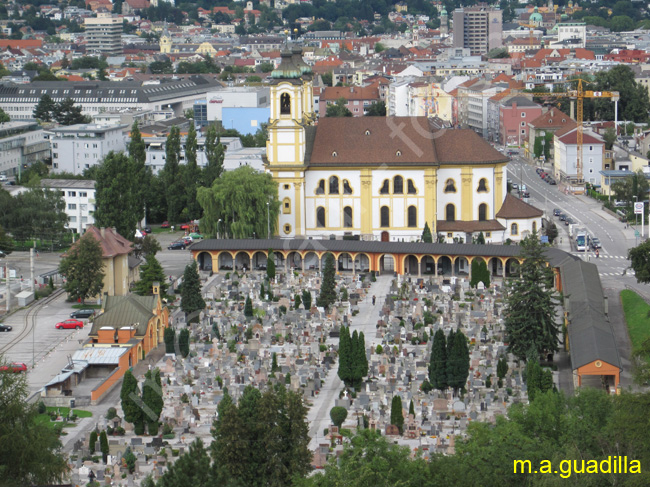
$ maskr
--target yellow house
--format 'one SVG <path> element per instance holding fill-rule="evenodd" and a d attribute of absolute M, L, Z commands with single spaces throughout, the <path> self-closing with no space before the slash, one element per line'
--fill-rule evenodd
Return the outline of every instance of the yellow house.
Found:
<path fill-rule="evenodd" d="M 88 226 L 86 232 L 81 238 L 93 238 L 99 242 L 102 248 L 102 254 L 104 265 L 104 286 L 100 296 L 123 296 L 128 294 L 130 285 L 139 279 L 139 267 L 140 261 L 130 255 L 132 252 L 132 242 L 123 237 L 116 232 L 115 228 L 98 228 L 94 226 Z"/>

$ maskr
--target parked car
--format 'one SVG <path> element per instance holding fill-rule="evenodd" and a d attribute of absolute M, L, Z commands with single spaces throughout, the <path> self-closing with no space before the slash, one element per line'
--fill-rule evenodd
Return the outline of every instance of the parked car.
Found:
<path fill-rule="evenodd" d="M 598 237 L 593 237 L 590 241 L 592 249 L 594 249 L 594 250 L 602 248 L 601 242 L 600 241 Z"/>
<path fill-rule="evenodd" d="M 152 232 L 152 230 L 150 226 L 145 226 L 143 229 L 144 232 L 146 232 L 146 234 L 151 234 Z"/>
<path fill-rule="evenodd" d="M 163 221 L 161 225 L 161 228 L 169 228 L 170 226 L 169 222 L 167 221 Z"/>
<path fill-rule="evenodd" d="M 84 324 L 82 321 L 75 319 L 68 319 L 63 321 L 56 324 L 55 327 L 57 329 L 79 329 L 83 328 Z"/>
<path fill-rule="evenodd" d="M 188 235 L 193 239 L 202 239 L 204 238 L 202 234 L 195 232 L 191 233 Z"/>
<path fill-rule="evenodd" d="M 0 367 L 0 371 L 3 372 L 14 372 L 12 373 L 26 372 L 27 370 L 27 365 L 24 363 L 17 362 L 13 362 L 13 363 L 1 366 Z"/>
<path fill-rule="evenodd" d="M 569 217 L 568 216 L 564 222 L 566 226 L 573 224 L 577 223 L 576 222 L 573 218 Z"/>
<path fill-rule="evenodd" d="M 177 242 L 172 242 L 168 247 L 169 250 L 176 250 L 178 249 L 185 250 L 186 246 L 185 242 L 183 241 L 175 241 Z"/>
<path fill-rule="evenodd" d="M 186 246 L 188 246 L 193 243 L 193 241 L 192 237 L 188 235 L 183 237 L 182 240 Z"/>
<path fill-rule="evenodd" d="M 548 183 L 548 184 L 552 185 L 556 185 L 556 181 L 553 179 L 549 178 Z"/>
<path fill-rule="evenodd" d="M 565 221 L 567 219 L 567 215 L 563 213 L 560 213 L 559 218 L 560 221 Z"/>
<path fill-rule="evenodd" d="M 189 230 L 190 228 L 190 224 L 188 223 L 183 223 L 185 224 L 181 224 L 180 227 L 181 230 Z"/>
<path fill-rule="evenodd" d="M 555 216 L 559 216 L 561 214 L 561 210 L 559 208 L 555 208 L 554 210 L 553 208 L 553 215 Z"/>
<path fill-rule="evenodd" d="M 519 189 L 519 185 L 516 183 L 512 183 L 512 188 L 513 190 L 517 190 Z"/>
<path fill-rule="evenodd" d="M 10 325 L 0 324 L 0 332 L 7 332 L 12 331 L 12 327 Z"/>
<path fill-rule="evenodd" d="M 95 314 L 95 310 L 91 309 L 78 309 L 80 310 L 73 311 L 70 315 L 71 318 L 89 318 Z"/>

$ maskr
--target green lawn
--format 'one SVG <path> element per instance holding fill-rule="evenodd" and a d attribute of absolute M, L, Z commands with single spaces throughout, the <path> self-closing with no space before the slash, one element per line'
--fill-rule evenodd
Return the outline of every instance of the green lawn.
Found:
<path fill-rule="evenodd" d="M 623 290 L 620 294 L 622 304 L 625 318 L 633 350 L 638 350 L 646 340 L 650 338 L 650 305 L 635 292 L 628 290 Z"/>
<path fill-rule="evenodd" d="M 53 428 L 56 425 L 60 425 L 62 422 L 51 421 L 50 417 L 47 413 L 36 415 L 35 421 L 39 423 L 44 423 Z M 47 407 L 47 411 L 58 411 L 63 418 L 67 418 L 70 410 L 70 408 L 66 407 Z M 85 418 L 92 417 L 92 413 L 89 411 L 77 409 L 74 409 L 73 412 L 75 414 L 80 418 Z M 63 427 L 75 427 L 77 423 L 71 422 L 69 423 L 65 423 Z"/>

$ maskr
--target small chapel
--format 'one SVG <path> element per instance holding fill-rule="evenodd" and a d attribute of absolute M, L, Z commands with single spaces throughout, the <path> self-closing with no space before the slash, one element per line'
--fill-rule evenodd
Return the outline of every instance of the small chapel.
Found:
<path fill-rule="evenodd" d="M 278 184 L 278 194 L 281 205 L 277 231 L 280 238 L 341 238 L 389 241 L 418 241 L 427 222 L 436 241 L 451 243 L 471 242 L 482 233 L 486 242 L 497 243 L 520 240 L 535 230 L 541 230 L 542 211 L 507 193 L 507 167 L 510 159 L 470 129 L 438 129 L 425 117 L 315 117 L 311 68 L 303 61 L 300 46 L 282 51 L 280 64 L 272 73 L 271 90 L 271 108 L 265 164 L 266 169 Z"/>

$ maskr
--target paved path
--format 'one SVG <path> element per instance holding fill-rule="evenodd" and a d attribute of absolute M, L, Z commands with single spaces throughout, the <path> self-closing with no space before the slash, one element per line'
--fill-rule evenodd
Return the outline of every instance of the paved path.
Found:
<path fill-rule="evenodd" d="M 319 394 L 314 400 L 313 404 L 308 413 L 307 418 L 310 425 L 309 434 L 311 438 L 309 448 L 314 452 L 318 446 L 319 442 L 323 440 L 324 429 L 329 427 L 331 423 L 329 412 L 335 405 L 335 401 L 343 387 L 342 383 L 337 374 L 338 368 L 338 362 L 326 377 Z M 376 324 L 380 318 L 379 313 L 381 306 L 390 288 L 391 282 L 395 277 L 392 275 L 377 276 L 377 281 L 372 284 L 368 291 L 368 297 L 358 304 L 359 313 L 351 318 L 350 325 L 351 331 L 357 330 L 364 333 L 366 349 L 376 342 Z M 376 295 L 376 304 L 373 306 L 371 297 Z"/>

